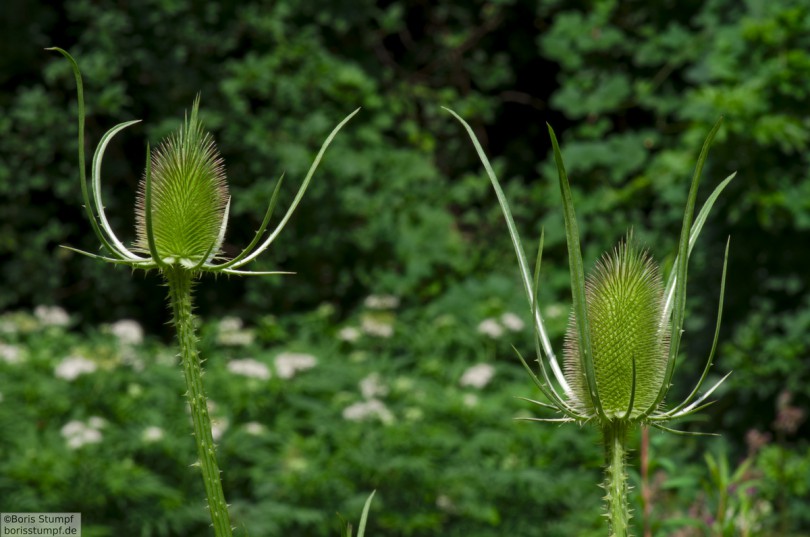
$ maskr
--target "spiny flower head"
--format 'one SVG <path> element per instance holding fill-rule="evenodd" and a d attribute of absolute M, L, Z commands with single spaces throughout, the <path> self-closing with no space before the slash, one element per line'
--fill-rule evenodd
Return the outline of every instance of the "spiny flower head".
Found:
<path fill-rule="evenodd" d="M 669 345 L 669 326 L 659 326 L 664 303 L 664 286 L 656 264 L 646 251 L 640 248 L 630 235 L 611 252 L 605 253 L 585 281 L 586 306 L 590 329 L 595 377 L 601 403 L 606 416 L 611 419 L 631 418 L 653 405 L 664 381 Z M 595 414 L 595 409 L 589 395 L 576 332 L 577 316 L 572 313 L 566 337 L 564 375 L 571 389 L 571 404 L 583 414 Z"/>
<path fill-rule="evenodd" d="M 506 221 L 519 264 L 522 282 L 533 314 L 539 378 L 520 355 L 523 365 L 548 402 L 527 400 L 560 413 L 561 418 L 528 418 L 533 421 L 596 423 L 602 428 L 614 424 L 647 423 L 660 429 L 675 432 L 662 423 L 694 413 L 711 403 L 703 403 L 729 375 L 724 377 L 701 395 L 699 391 L 709 372 L 717 345 L 725 285 L 728 242 L 725 252 L 717 320 L 713 344 L 701 378 L 683 402 L 668 409 L 662 407 L 671 382 L 680 342 L 685 311 L 686 285 L 689 255 L 718 196 L 733 178 L 734 173 L 717 186 L 693 220 L 699 180 L 709 147 L 720 126 L 719 120 L 707 137 L 699 157 L 688 195 L 674 267 L 663 284 L 658 267 L 646 251 L 636 244 L 630 235 L 611 252 L 604 255 L 585 280 L 579 236 L 570 188 L 556 137 L 552 128 L 548 127 L 558 172 L 563 204 L 573 300 L 573 311 L 566 337 L 564 370 L 560 367 L 548 336 L 537 300 L 543 241 L 542 234 L 533 278 L 509 205 L 493 169 L 471 127 L 453 111 L 448 110 L 466 129 L 491 181 Z"/>
<path fill-rule="evenodd" d="M 226 261 L 220 258 L 222 245 L 227 227 L 230 203 L 223 164 L 210 133 L 205 131 L 199 119 L 199 96 L 194 102 L 190 116 L 186 117 L 179 130 L 161 143 L 153 156 L 147 145 L 145 176 L 140 184 L 136 207 L 136 242 L 132 249 L 127 248 L 112 230 L 107 219 L 101 195 L 101 167 L 106 148 L 116 133 L 140 121 L 128 121 L 115 126 L 102 137 L 93 157 L 90 187 L 88 189 L 85 171 L 84 138 L 84 103 L 82 78 L 76 60 L 63 49 L 54 47 L 49 49 L 59 52 L 70 62 L 76 79 L 79 109 L 78 127 L 81 188 L 86 212 L 95 233 L 108 255 L 98 255 L 67 247 L 71 250 L 93 258 L 147 270 L 156 268 L 162 270 L 172 267 L 197 273 L 206 272 L 245 275 L 287 274 L 283 272 L 248 272 L 239 269 L 259 256 L 275 239 L 291 217 L 302 198 L 325 152 L 337 133 L 360 109 L 353 111 L 335 127 L 323 143 L 293 201 L 278 225 L 268 236 L 264 236 L 276 205 L 283 177 L 277 182 L 262 223 L 250 244 L 234 258 Z"/>
<path fill-rule="evenodd" d="M 205 131 L 199 117 L 199 96 L 194 102 L 190 117 L 186 118 L 180 129 L 162 142 L 151 156 L 151 216 L 155 247 L 160 258 L 167 264 L 179 263 L 189 267 L 197 266 L 201 260 L 208 262 L 220 253 L 229 199 L 224 166 L 211 134 Z M 136 228 L 137 234 L 136 251 L 149 254 L 149 243 L 146 222 L 146 175 L 140 185 L 136 208 Z"/>

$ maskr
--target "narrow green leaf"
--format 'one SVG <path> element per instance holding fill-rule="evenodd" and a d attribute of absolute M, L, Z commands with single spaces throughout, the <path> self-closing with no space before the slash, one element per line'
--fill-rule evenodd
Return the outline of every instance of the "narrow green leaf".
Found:
<path fill-rule="evenodd" d="M 559 184 L 562 197 L 571 277 L 572 294 L 578 337 L 580 358 L 586 378 L 592 404 L 598 416 L 602 419 L 606 418 L 599 396 L 596 381 L 591 345 L 585 293 L 585 279 L 577 223 L 569 184 L 557 139 L 551 126 L 547 125 L 552 144 L 555 162 L 558 170 Z"/>
<path fill-rule="evenodd" d="M 358 528 L 358 532 L 357 537 L 364 537 L 364 534 L 368 516 L 368 514 L 372 500 L 376 492 L 376 490 L 371 493 L 371 494 L 365 503 L 361 516 L 360 522 Z"/>
<path fill-rule="evenodd" d="M 44 50 L 60 52 L 70 63 L 73 71 L 77 89 L 78 113 L 78 152 L 81 190 L 83 202 L 86 214 L 99 241 L 113 256 L 127 258 L 114 248 L 106 238 L 102 232 L 93 209 L 91 202 L 87 185 L 84 130 L 85 118 L 85 110 L 82 75 L 75 59 L 66 51 L 58 47 L 51 47 Z"/>
<path fill-rule="evenodd" d="M 706 378 L 712 365 L 718 342 L 721 325 L 726 281 L 728 257 L 730 242 L 730 238 L 728 238 L 724 255 L 724 261 L 721 279 L 721 287 L 716 322 L 716 326 L 712 344 L 708 359 L 701 376 L 691 393 L 686 397 L 682 403 L 668 412 L 670 414 L 675 414 L 688 405 L 697 394 Z"/>
<path fill-rule="evenodd" d="M 730 175 L 715 188 L 702 207 L 692 226 L 689 239 L 689 257 L 716 200 L 729 183 L 736 177 L 736 171 Z M 671 313 L 673 295 L 676 278 L 676 268 L 678 264 L 678 258 L 676 257 L 669 275 L 664 293 L 665 299 L 665 304 L 662 311 L 661 326 L 666 326 L 667 322 Z"/>
<path fill-rule="evenodd" d="M 521 278 L 527 299 L 531 307 L 534 301 L 534 292 L 527 259 L 508 202 L 491 165 L 473 130 L 467 122 L 451 109 L 442 107 L 459 121 L 468 134 L 489 178 L 495 192 L 506 223 L 518 262 Z M 570 393 L 570 388 L 562 373 L 551 345 L 539 308 L 534 308 L 534 325 L 544 353 L 549 362 L 553 374 L 565 393 Z M 537 354 L 542 358 L 542 352 Z"/>
<path fill-rule="evenodd" d="M 144 192 L 144 218 L 148 247 L 150 255 L 160 269 L 164 269 L 166 265 L 161 258 L 157 249 L 154 234 L 152 219 L 152 187 L 151 164 L 151 148 L 147 141 L 146 156 L 145 183 Z"/>
<path fill-rule="evenodd" d="M 249 271 L 230 269 L 220 269 L 216 267 L 212 270 L 205 266 L 202 268 L 210 272 L 221 272 L 227 274 L 245 276 L 257 276 L 280 275 L 295 275 L 295 272 L 279 271 Z"/>
<path fill-rule="evenodd" d="M 650 425 L 660 430 L 682 436 L 721 436 L 718 434 L 714 433 L 694 432 L 678 430 L 670 428 L 654 422 L 653 421 Z"/>
<path fill-rule="evenodd" d="M 266 230 L 278 201 L 278 197 L 284 178 L 284 173 L 282 173 L 273 191 L 269 204 L 262 222 L 254 237 L 247 247 L 233 259 L 218 266 L 224 269 L 233 266 L 247 256 L 260 241 Z"/>
<path fill-rule="evenodd" d="M 532 302 L 531 306 L 533 319 L 536 316 L 538 307 L 539 277 L 542 261 L 542 256 L 544 244 L 544 228 L 541 228 L 541 232 L 534 272 L 532 292 Z"/>
<path fill-rule="evenodd" d="M 144 258 L 137 256 L 124 246 L 114 233 L 107 219 L 101 194 L 101 172 L 103 157 L 107 147 L 114 136 L 124 129 L 130 126 L 140 122 L 140 120 L 132 120 L 118 124 L 104 134 L 99 142 L 94 155 L 91 168 L 92 181 L 91 182 L 91 193 L 96 209 L 101 226 L 107 234 L 115 250 L 123 257 L 134 260 L 143 260 Z"/>
<path fill-rule="evenodd" d="M 223 216 L 222 224 L 217 237 L 211 244 L 200 260 L 191 270 L 196 271 L 200 270 L 212 257 L 212 252 L 218 251 L 223 242 L 229 216 L 231 198 L 228 197 Z"/>
<path fill-rule="evenodd" d="M 341 128 L 353 118 L 361 110 L 357 108 L 340 122 L 331 132 L 322 145 L 313 162 L 304 180 L 291 205 L 279 224 L 266 240 L 252 253 L 248 255 L 239 262 L 232 265 L 238 268 L 250 262 L 263 252 L 277 237 L 291 217 L 301 200 L 321 160 L 327 149 Z"/>
<path fill-rule="evenodd" d="M 627 411 L 625 413 L 625 419 L 630 419 L 634 408 L 636 391 L 637 378 L 636 363 L 636 359 L 634 354 L 631 361 L 632 367 L 632 380 L 631 389 L 628 407 Z"/>
<path fill-rule="evenodd" d="M 676 278 L 670 341 L 670 350 L 663 384 L 654 403 L 644 412 L 643 416 L 648 415 L 655 410 L 664 398 L 670 386 L 675 363 L 678 354 L 685 312 L 687 281 L 689 239 L 699 183 L 703 167 L 707 158 L 710 146 L 722 123 L 721 117 L 711 130 L 704 143 L 699 156 L 688 195 L 679 242 L 678 261 L 676 268 Z"/>

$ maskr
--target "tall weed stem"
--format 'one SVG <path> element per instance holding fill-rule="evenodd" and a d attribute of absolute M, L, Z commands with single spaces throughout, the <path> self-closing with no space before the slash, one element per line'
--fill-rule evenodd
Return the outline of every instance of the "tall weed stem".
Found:
<path fill-rule="evenodd" d="M 607 515 L 610 523 L 610 537 L 627 537 L 630 517 L 627 496 L 627 475 L 625 469 L 628 428 L 627 423 L 623 420 L 615 420 L 606 424 L 603 428 L 604 443 L 606 460 L 605 477 L 606 502 L 608 511 Z"/>
<path fill-rule="evenodd" d="M 195 331 L 192 298 L 193 273 L 180 267 L 172 266 L 163 271 L 169 288 L 169 296 L 173 313 L 173 319 L 181 352 L 182 365 L 187 389 L 186 393 L 191 413 L 200 466 L 202 473 L 212 523 L 216 537 L 232 537 L 232 531 L 217 462 L 207 402 L 202 380 L 201 363 L 197 349 L 197 336 Z"/>

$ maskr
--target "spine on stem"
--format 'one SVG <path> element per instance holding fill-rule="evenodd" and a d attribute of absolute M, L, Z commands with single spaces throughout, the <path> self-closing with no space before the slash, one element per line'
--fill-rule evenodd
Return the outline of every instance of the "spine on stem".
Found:
<path fill-rule="evenodd" d="M 206 396 L 203 388 L 200 358 L 197 349 L 197 341 L 192 310 L 192 294 L 193 274 L 188 270 L 178 267 L 169 267 L 165 272 L 169 289 L 174 321 L 181 353 L 182 365 L 187 388 L 187 395 L 193 422 L 194 435 L 212 523 L 216 537 L 232 537 L 232 530 L 217 463 Z"/>
<path fill-rule="evenodd" d="M 604 487 L 606 492 L 607 512 L 610 530 L 610 537 L 627 537 L 629 533 L 629 515 L 627 476 L 625 469 L 626 453 L 626 445 L 628 432 L 627 425 L 623 420 L 617 420 L 606 423 L 603 428 L 606 462 Z"/>

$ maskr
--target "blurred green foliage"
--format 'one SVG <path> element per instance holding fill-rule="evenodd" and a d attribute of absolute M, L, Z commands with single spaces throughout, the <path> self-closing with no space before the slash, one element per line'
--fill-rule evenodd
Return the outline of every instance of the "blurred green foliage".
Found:
<path fill-rule="evenodd" d="M 150 0 L 142 2 L 6 0 L 0 20 L 0 298 L 0 309 L 29 309 L 38 304 L 62 304 L 86 327 L 124 317 L 136 317 L 153 332 L 168 335 L 163 294 L 154 276 L 132 278 L 128 270 L 113 270 L 58 248 L 61 243 L 92 251 L 97 248 L 79 203 L 73 82 L 66 62 L 41 50 L 56 44 L 73 52 L 85 74 L 90 147 L 111 125 L 137 117 L 145 122 L 118 137 L 106 154 L 103 188 L 113 228 L 133 239 L 134 201 L 146 140 L 154 145 L 175 127 L 197 92 L 202 92 L 202 118 L 215 135 L 226 164 L 233 200 L 226 250 L 244 247 L 257 227 L 277 176 L 286 171 L 285 202 L 289 201 L 324 136 L 337 120 L 359 105 L 363 111 L 334 142 L 297 215 L 257 268 L 294 270 L 294 278 L 204 281 L 197 291 L 203 315 L 233 313 L 251 320 L 267 344 L 290 345 L 369 316 L 361 301 L 370 293 L 392 293 L 402 299 L 399 315 L 409 336 L 383 340 L 348 355 L 366 360 L 343 364 L 295 398 L 296 412 L 270 414 L 281 434 L 302 427 L 292 448 L 345 472 L 343 480 L 325 481 L 314 475 L 268 479 L 278 444 L 258 445 L 240 469 L 247 493 L 241 509 L 280 506 L 279 494 L 300 494 L 288 524 L 322 524 L 325 511 L 310 495 L 331 493 L 351 504 L 334 508 L 358 513 L 374 479 L 356 484 L 359 469 L 309 438 L 336 419 L 327 407 L 367 371 L 391 368 L 427 384 L 425 401 L 398 399 L 399 408 L 435 404 L 419 427 L 343 424 L 329 429 L 331 451 L 368 436 L 371 447 L 411 446 L 423 457 L 464 448 L 430 431 L 476 423 L 461 410 L 438 410 L 449 376 L 480 359 L 485 348 L 513 367 L 509 342 L 529 352 L 529 336 L 487 340 L 474 326 L 505 311 L 525 311 L 506 232 L 490 187 L 461 131 L 438 106 L 450 105 L 474 125 L 500 176 L 526 239 L 547 230 L 541 297 L 555 342 L 561 341 L 570 302 L 561 209 L 544 124 L 548 120 L 559 133 L 580 219 L 586 267 L 632 227 L 660 262 L 671 262 L 688 182 L 702 139 L 720 114 L 727 118 L 705 168 L 701 197 L 733 170 L 739 175 L 721 197 L 692 257 L 685 344 L 689 357 L 709 352 L 725 239 L 732 236 L 724 325 L 715 372 L 734 371 L 702 429 L 724 433 L 732 461 L 746 455 L 743 439 L 748 429 L 772 430 L 779 416 L 778 394 L 791 390 L 796 408 L 808 408 L 808 277 L 810 230 L 808 79 L 810 72 L 810 6 L 799 0 L 625 1 L 494 0 L 460 3 L 366 2 L 278 2 L 200 3 L 187 0 Z M 475 411 L 486 427 L 510 427 L 503 437 L 533 452 L 520 461 L 519 486 L 505 473 L 468 470 L 477 453 L 465 453 L 455 476 L 457 515 L 432 508 L 440 489 L 417 456 L 387 460 L 402 498 L 381 490 L 372 510 L 372 523 L 424 536 L 450 527 L 476 535 L 509 533 L 495 525 L 561 521 L 548 535 L 579 535 L 599 523 L 568 510 L 599 503 L 577 461 L 594 461 L 589 447 L 554 450 L 555 443 L 582 441 L 557 428 L 511 428 L 505 421 L 519 405 L 504 396 Z M 12 396 L 3 377 L 0 389 L 11 400 L 54 402 L 36 411 L 41 428 L 2 437 L 33 458 L 37 447 L 58 444 L 56 419 L 94 411 L 118 424 L 112 390 L 146 382 L 132 374 L 97 382 L 104 409 L 74 403 L 84 393 L 50 383 L 36 384 L 21 373 Z M 796 470 L 807 461 L 807 424 L 760 457 L 791 461 L 788 470 L 771 471 L 763 486 L 790 531 L 807 533 L 810 523 L 795 511 L 808 494 Z M 29 498 L 58 497 L 75 469 L 49 448 L 60 482 L 17 457 L 1 471 L 5 492 L 25 483 L 39 491 Z M 171 476 L 163 482 L 147 472 L 138 493 L 172 506 L 191 476 L 175 468 L 184 446 L 178 439 L 157 468 Z M 698 448 L 664 455 L 694 468 L 696 478 L 676 505 L 687 505 L 708 471 Z M 128 479 L 159 459 L 144 448 L 150 463 L 118 468 L 134 457 L 131 438 L 122 433 L 112 465 Z M 197 529 L 202 515 L 194 509 L 163 522 L 168 533 Z M 180 399 L 163 394 L 160 417 L 184 432 Z M 43 365 L 64 347 L 92 344 L 77 340 L 41 342 Z M 703 363 L 693 359 L 679 365 L 678 376 L 697 376 Z M 562 458 L 566 481 L 548 478 L 550 460 Z M 170 367 L 159 374 L 146 369 L 158 384 L 178 381 Z M 511 448 L 489 439 L 480 449 L 502 455 Z M 558 487 L 576 497 L 555 501 L 547 487 Z M 538 497 L 516 501 L 510 486 Z M 512 396 L 529 386 L 515 374 Z M 7 469 L 26 468 L 10 486 Z M 269 320 L 268 314 L 301 320 L 291 324 Z M 232 401 L 239 416 L 258 413 Z M 281 391 L 263 394 L 270 409 Z M 378 518 L 385 504 L 403 509 Z M 509 526 L 512 535 L 530 534 L 532 530 Z M 318 317 L 319 307 L 333 310 L 326 321 Z M 88 491 L 113 491 L 93 481 Z M 120 499 L 120 509 L 141 499 Z M 797 492 L 778 500 L 778 489 Z"/>

